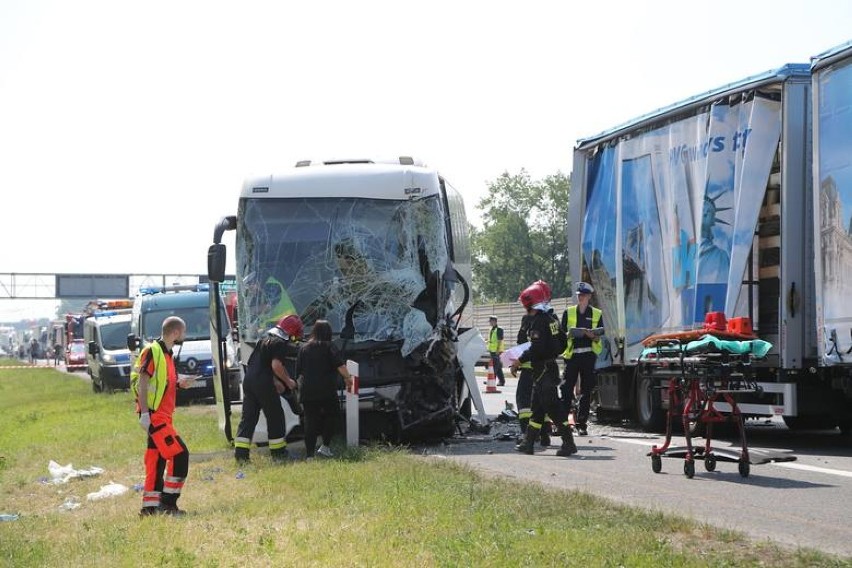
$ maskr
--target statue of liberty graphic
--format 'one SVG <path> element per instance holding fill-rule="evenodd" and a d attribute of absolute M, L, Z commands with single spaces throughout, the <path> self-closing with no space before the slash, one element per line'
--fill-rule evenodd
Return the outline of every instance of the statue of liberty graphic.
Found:
<path fill-rule="evenodd" d="M 699 249 L 698 282 L 703 283 L 727 283 L 730 260 L 729 253 L 715 244 L 714 227 L 719 224 L 731 226 L 729 223 L 718 217 L 718 213 L 732 209 L 731 207 L 718 207 L 715 202 L 726 192 L 721 192 L 714 197 L 704 194 L 701 228 L 701 240 Z"/>

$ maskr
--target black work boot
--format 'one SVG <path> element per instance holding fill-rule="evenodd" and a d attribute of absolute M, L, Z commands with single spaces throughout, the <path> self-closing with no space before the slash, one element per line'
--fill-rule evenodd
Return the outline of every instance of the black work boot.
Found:
<path fill-rule="evenodd" d="M 529 419 L 527 418 L 519 418 L 520 429 L 520 433 L 516 440 L 517 443 L 520 444 L 523 442 L 528 425 Z"/>
<path fill-rule="evenodd" d="M 545 422 L 541 429 L 540 438 L 540 442 L 541 446 L 546 448 L 551 445 L 552 422 Z"/>
<path fill-rule="evenodd" d="M 238 464 L 245 464 L 250 463 L 250 450 L 247 448 L 236 447 L 234 452 L 235 458 Z"/>
<path fill-rule="evenodd" d="M 185 511 L 178 508 L 177 503 L 177 496 L 173 494 L 164 494 L 159 509 L 161 514 L 181 517 L 185 515 Z"/>
<path fill-rule="evenodd" d="M 563 427 L 561 433 L 562 445 L 556 454 L 561 457 L 567 457 L 574 454 L 578 451 L 574 441 L 572 432 L 570 427 Z"/>
<path fill-rule="evenodd" d="M 275 464 L 285 464 L 291 461 L 289 452 L 287 447 L 271 450 L 270 455 L 272 459 Z"/>
<path fill-rule="evenodd" d="M 523 442 L 515 446 L 515 450 L 529 455 L 533 455 L 535 442 L 539 435 L 539 429 L 528 425 Z"/>

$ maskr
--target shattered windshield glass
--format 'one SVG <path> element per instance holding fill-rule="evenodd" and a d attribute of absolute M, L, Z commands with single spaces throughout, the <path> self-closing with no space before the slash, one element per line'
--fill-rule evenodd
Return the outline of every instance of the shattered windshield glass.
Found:
<path fill-rule="evenodd" d="M 431 335 L 446 306 L 439 306 L 441 276 L 448 263 L 446 232 L 439 199 L 434 197 L 409 201 L 333 198 L 289 199 L 249 199 L 241 201 L 237 237 L 237 276 L 240 281 L 239 316 L 244 341 L 254 341 L 286 314 L 299 313 L 308 332 L 317 319 L 328 319 L 336 336 L 359 341 L 404 341 L 403 354 L 408 354 Z"/>

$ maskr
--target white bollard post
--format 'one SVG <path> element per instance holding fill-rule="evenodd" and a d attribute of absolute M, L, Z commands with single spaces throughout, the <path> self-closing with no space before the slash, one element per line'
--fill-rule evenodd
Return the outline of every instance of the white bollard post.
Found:
<path fill-rule="evenodd" d="M 347 360 L 346 365 L 347 369 L 353 380 L 351 389 L 346 389 L 345 399 L 346 403 L 345 407 L 346 413 L 346 432 L 347 446 L 352 447 L 357 447 L 359 443 L 359 364 L 351 360 Z"/>

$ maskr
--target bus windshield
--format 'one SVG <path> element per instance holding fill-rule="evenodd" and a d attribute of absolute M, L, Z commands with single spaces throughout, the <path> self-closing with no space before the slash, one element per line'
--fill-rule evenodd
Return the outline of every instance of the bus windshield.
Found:
<path fill-rule="evenodd" d="M 440 276 L 448 267 L 448 244 L 441 204 L 437 195 L 418 200 L 402 201 L 352 198 L 245 199 L 241 201 L 237 229 L 237 277 L 239 281 L 239 319 L 244 341 L 255 341 L 281 317 L 293 313 L 300 314 L 308 331 L 317 319 L 328 319 L 335 334 L 357 341 L 403 341 L 402 351 L 405 356 L 429 337 L 448 306 L 438 306 L 439 287 L 444 285 Z"/>

